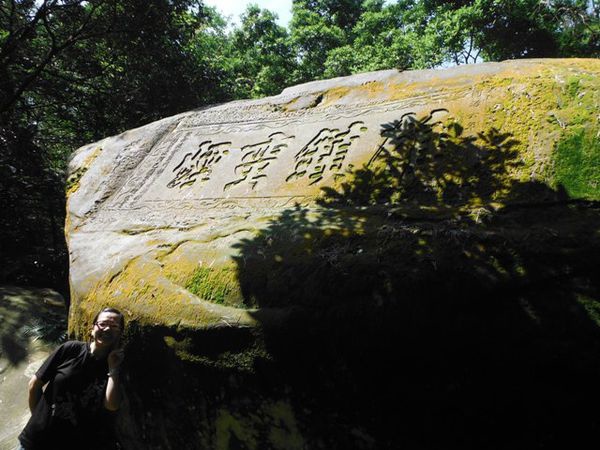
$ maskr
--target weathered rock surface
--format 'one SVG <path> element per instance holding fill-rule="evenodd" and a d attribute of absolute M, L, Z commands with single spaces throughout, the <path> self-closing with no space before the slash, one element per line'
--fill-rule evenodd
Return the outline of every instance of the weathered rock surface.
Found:
<path fill-rule="evenodd" d="M 106 304 L 124 310 L 130 323 L 127 345 L 127 403 L 120 420 L 120 434 L 126 448 L 225 448 L 274 449 L 506 447 L 554 442 L 564 438 L 556 423 L 598 424 L 596 418 L 563 415 L 563 410 L 596 390 L 591 383 L 600 366 L 599 308 L 600 174 L 600 60 L 531 60 L 412 72 L 384 71 L 296 86 L 270 98 L 224 104 L 174 116 L 79 149 L 70 164 L 67 235 L 71 261 L 71 333 L 83 338 L 96 311 Z"/>

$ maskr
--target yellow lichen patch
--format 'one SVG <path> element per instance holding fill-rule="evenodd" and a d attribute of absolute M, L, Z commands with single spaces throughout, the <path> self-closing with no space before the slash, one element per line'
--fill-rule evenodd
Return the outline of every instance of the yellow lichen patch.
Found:
<path fill-rule="evenodd" d="M 183 285 L 186 279 L 190 277 L 194 270 L 202 260 L 200 256 L 193 252 L 188 252 L 186 247 L 188 243 L 184 242 L 182 243 L 174 244 L 167 247 L 158 254 L 157 258 L 163 266 L 163 274 L 169 279 L 178 284 Z"/>
<path fill-rule="evenodd" d="M 94 161 L 102 152 L 102 147 L 96 147 L 84 160 L 82 164 L 72 173 L 68 176 L 66 183 L 66 193 L 67 197 L 69 196 L 78 190 L 80 181 L 83 176 Z"/>
<path fill-rule="evenodd" d="M 378 81 L 372 81 L 361 85 L 361 90 L 366 93 L 368 97 L 372 98 L 376 98 L 380 97 L 386 93 L 387 87 L 385 83 Z"/>
<path fill-rule="evenodd" d="M 469 92 L 477 85 L 492 87 L 497 90 L 508 89 L 521 80 L 544 79 L 544 71 L 548 69 L 561 72 L 578 71 L 596 74 L 599 70 L 598 60 L 586 59 L 570 59 L 568 60 L 550 60 L 545 64 L 541 61 L 528 64 L 506 63 L 499 65 L 498 71 L 491 75 L 488 71 L 483 70 L 479 73 L 475 70 L 468 73 L 458 73 L 453 76 L 427 74 L 421 79 L 410 77 L 391 78 L 384 81 L 371 81 L 358 86 L 336 86 L 313 95 L 320 101 L 304 104 L 303 97 L 297 97 L 287 104 L 286 109 L 294 110 L 317 106 L 327 106 L 354 101 L 358 103 L 365 100 L 394 101 L 415 98 L 424 98 L 431 97 L 431 101 L 458 99 L 470 97 Z"/>
<path fill-rule="evenodd" d="M 204 301 L 165 277 L 160 262 L 150 259 L 138 258 L 133 260 L 118 274 L 100 281 L 92 291 L 74 306 L 70 322 L 71 332 L 83 337 L 91 324 L 91 319 L 96 312 L 107 306 L 115 307 L 124 312 L 128 319 L 151 325 L 158 324 L 169 326 L 182 326 L 192 329 L 208 328 L 221 325 L 229 321 L 247 326 L 254 326 L 256 322 L 246 311 L 214 304 Z"/>
<path fill-rule="evenodd" d="M 388 99 L 389 93 L 389 88 L 384 82 L 378 81 L 371 81 L 356 87 L 351 87 L 343 86 L 332 88 L 324 92 L 321 105 L 324 106 L 335 104 L 341 100 L 350 97 L 355 98 L 360 101 L 378 99 Z M 397 89 L 398 85 L 393 87 Z"/>
<path fill-rule="evenodd" d="M 170 246 L 161 251 L 157 258 L 163 265 L 164 274 L 170 279 L 179 284 L 184 284 L 199 266 L 208 266 L 212 267 L 217 266 L 226 265 L 228 260 L 227 254 L 223 254 L 222 248 L 215 243 L 214 239 L 210 242 L 184 241 Z"/>
<path fill-rule="evenodd" d="M 196 333 L 189 333 L 189 330 L 182 330 L 174 330 L 173 335 L 167 335 L 162 338 L 164 342 L 176 355 L 183 362 L 208 368 L 213 368 L 219 370 L 231 370 L 240 373 L 254 373 L 257 360 L 270 360 L 272 357 L 265 348 L 264 341 L 255 334 L 247 342 L 248 345 L 243 348 L 230 349 L 214 353 L 209 351 L 207 355 L 205 343 L 202 338 L 202 332 Z M 237 323 L 228 323 L 226 328 L 235 327 Z"/>
<path fill-rule="evenodd" d="M 513 149 L 518 152 L 521 163 L 517 166 L 512 167 L 506 172 L 510 177 L 523 183 L 534 180 L 553 186 L 557 185 L 553 172 L 553 154 L 561 136 L 568 135 L 571 128 L 581 125 L 594 123 L 593 112 L 598 110 L 598 94 L 600 86 L 597 76 L 590 75 L 589 70 L 600 73 L 600 64 L 583 60 L 573 68 L 560 65 L 550 67 L 544 66 L 534 72 L 528 71 L 487 78 L 474 85 L 473 90 L 477 92 L 473 99 L 462 101 L 461 106 L 454 102 L 452 110 L 457 122 L 468 130 L 484 129 L 488 127 L 498 130 L 502 134 L 510 134 L 513 141 Z"/>
<path fill-rule="evenodd" d="M 485 83 L 489 82 L 495 86 L 501 87 L 509 85 L 513 79 L 515 73 L 519 74 L 523 77 L 530 77 L 532 73 L 539 69 L 535 66 L 529 67 L 519 67 L 518 73 L 508 66 L 502 68 L 499 72 L 491 76 L 486 73 L 470 73 L 467 75 L 457 75 L 453 77 L 427 77 L 423 80 L 415 81 L 408 83 L 404 83 L 393 86 L 387 88 L 389 100 L 401 100 L 413 97 L 425 97 L 432 96 L 432 101 L 436 101 L 436 97 L 452 100 L 458 100 L 469 97 L 473 94 L 473 86 L 479 83 Z"/>
<path fill-rule="evenodd" d="M 334 88 L 326 92 L 324 103 L 334 104 L 350 97 L 355 100 L 381 95 L 381 101 L 397 100 L 436 93 L 444 93 L 444 105 L 451 113 L 453 118 L 464 130 L 464 136 L 472 136 L 475 140 L 473 144 L 503 151 L 507 143 L 514 156 L 512 165 L 491 169 L 502 174 L 504 181 L 488 199 L 499 202 L 511 193 L 509 187 L 516 183 L 525 184 L 534 180 L 555 188 L 559 185 L 553 169 L 555 149 L 562 136 L 569 135 L 571 129 L 598 123 L 597 112 L 600 108 L 598 99 L 600 64 L 594 60 L 576 60 L 572 65 L 569 60 L 550 64 L 532 64 L 516 69 L 510 65 L 494 75 L 483 74 L 467 77 L 457 77 L 438 80 L 434 78 L 421 82 L 401 83 L 384 87 L 383 83 L 375 82 L 351 88 L 345 87 Z M 439 197 L 445 186 L 469 186 L 469 178 L 449 171 L 444 176 L 432 181 Z M 480 206 L 486 202 L 472 198 L 472 206 Z M 594 176 L 588 176 L 586 183 L 594 188 Z M 583 192 L 581 188 L 573 188 L 570 192 Z M 502 137 L 505 142 L 496 142 Z M 346 177 L 345 182 L 352 179 Z"/>
<path fill-rule="evenodd" d="M 75 192 L 79 189 L 79 184 L 80 180 L 87 170 L 87 166 L 79 168 L 68 177 L 66 183 L 66 195 L 69 196 Z"/>
<path fill-rule="evenodd" d="M 354 92 L 356 88 L 354 89 L 344 86 L 338 87 L 327 90 L 324 94 L 322 104 L 324 105 L 328 105 L 332 103 L 336 103 L 339 100 L 347 96 L 350 92 Z"/>
<path fill-rule="evenodd" d="M 577 294 L 577 301 L 585 310 L 589 318 L 594 322 L 596 326 L 600 327 L 600 299 L 581 294 Z"/>

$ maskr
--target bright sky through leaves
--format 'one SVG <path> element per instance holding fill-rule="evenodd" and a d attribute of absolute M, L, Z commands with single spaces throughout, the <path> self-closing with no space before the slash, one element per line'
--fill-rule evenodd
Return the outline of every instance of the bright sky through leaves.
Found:
<path fill-rule="evenodd" d="M 283 26 L 288 26 L 291 16 L 292 0 L 256 0 L 252 1 L 248 0 L 204 0 L 205 5 L 216 7 L 219 12 L 226 16 L 231 16 L 232 21 L 239 25 L 240 21 L 239 17 L 246 9 L 248 4 L 257 4 L 260 8 L 267 9 L 277 14 L 278 18 L 278 23 Z"/>

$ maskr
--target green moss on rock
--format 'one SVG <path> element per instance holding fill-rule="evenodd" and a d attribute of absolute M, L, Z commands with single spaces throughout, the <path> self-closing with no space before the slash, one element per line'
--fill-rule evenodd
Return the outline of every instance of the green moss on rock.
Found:
<path fill-rule="evenodd" d="M 67 179 L 65 188 L 67 196 L 72 194 L 77 191 L 79 187 L 79 183 L 81 179 L 86 172 L 88 167 L 81 167 L 71 174 Z"/>
<path fill-rule="evenodd" d="M 233 412 L 224 408 L 220 409 L 217 414 L 216 425 L 215 448 L 219 450 L 227 450 L 239 447 L 240 443 L 248 450 L 265 448 L 265 443 L 270 449 L 279 450 L 300 450 L 306 448 L 304 440 L 298 428 L 295 416 L 291 405 L 285 400 L 273 402 L 264 402 L 256 412 Z"/>
<path fill-rule="evenodd" d="M 80 181 L 81 179 L 95 160 L 102 152 L 102 147 L 96 147 L 85 159 L 82 165 L 77 168 L 76 170 L 71 173 L 66 182 L 66 193 L 67 197 L 76 192 L 79 188 Z"/>
<path fill-rule="evenodd" d="M 208 267 L 200 266 L 193 273 L 191 277 L 185 285 L 185 288 L 195 295 L 206 300 L 219 304 L 231 304 L 230 298 L 239 290 L 236 275 L 235 269 L 231 268 L 221 268 L 217 269 Z"/>
<path fill-rule="evenodd" d="M 599 328 L 600 326 L 600 299 L 594 299 L 588 296 L 584 295 L 578 295 L 577 300 L 579 304 L 583 306 L 589 317 Z"/>
<path fill-rule="evenodd" d="M 571 198 L 578 198 L 592 200 L 600 200 L 600 140 L 595 129 L 580 128 L 559 141 L 555 155 L 555 178 L 557 183 L 564 187 Z"/>

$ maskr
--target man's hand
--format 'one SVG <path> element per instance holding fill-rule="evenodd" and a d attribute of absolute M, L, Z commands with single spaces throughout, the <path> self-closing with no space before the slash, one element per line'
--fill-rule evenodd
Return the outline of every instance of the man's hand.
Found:
<path fill-rule="evenodd" d="M 109 371 L 113 371 L 117 370 L 120 366 L 124 359 L 124 353 L 123 349 L 115 349 L 109 353 L 107 363 L 108 361 L 108 365 Z"/>
<path fill-rule="evenodd" d="M 28 384 L 29 390 L 28 389 L 29 394 L 28 398 L 29 408 L 32 414 L 37 405 L 43 393 L 43 387 L 44 383 L 42 380 L 38 379 L 36 375 L 33 375 Z"/>
<path fill-rule="evenodd" d="M 121 398 L 119 378 L 119 368 L 124 359 L 124 353 L 123 349 L 115 349 L 110 352 L 107 359 L 109 371 L 108 372 L 108 381 L 105 394 L 104 405 L 106 409 L 113 411 L 119 409 Z"/>

